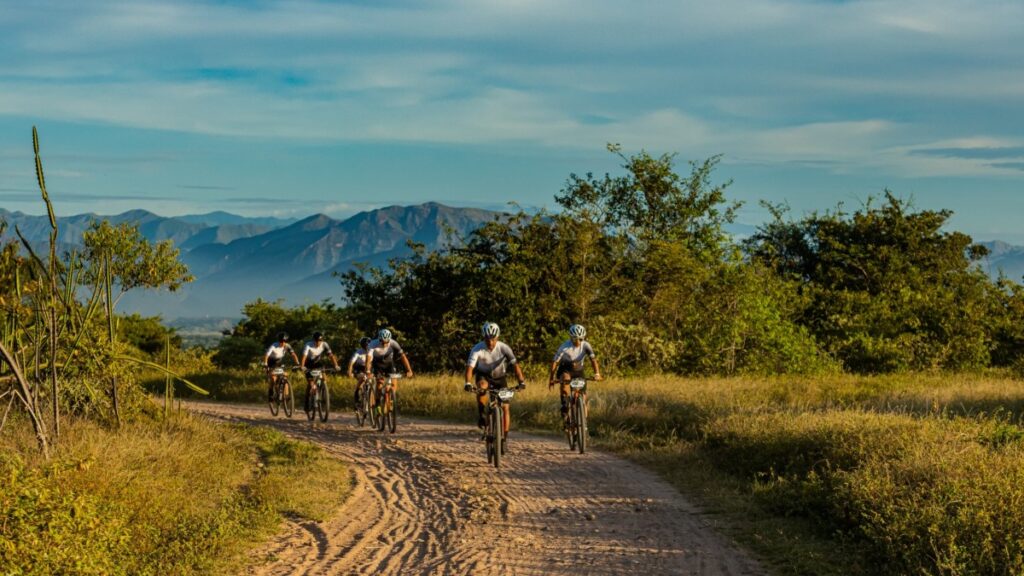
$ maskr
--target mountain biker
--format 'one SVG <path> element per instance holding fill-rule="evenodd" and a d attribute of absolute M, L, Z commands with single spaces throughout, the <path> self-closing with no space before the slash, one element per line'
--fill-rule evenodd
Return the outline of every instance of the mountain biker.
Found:
<path fill-rule="evenodd" d="M 404 365 L 406 378 L 411 378 L 413 374 L 408 358 L 397 341 L 392 338 L 392 333 L 387 328 L 383 328 L 378 331 L 377 338 L 369 343 L 366 356 L 366 375 L 376 375 L 379 382 L 395 371 L 395 356 L 400 357 Z M 392 383 L 393 387 L 397 390 L 397 383 Z"/>
<path fill-rule="evenodd" d="M 368 337 L 362 337 L 359 341 L 359 348 L 354 352 L 349 361 L 347 371 L 347 375 L 351 378 L 356 377 L 356 384 L 354 394 L 354 405 L 358 409 L 360 405 L 360 391 L 362 380 L 365 376 L 368 350 L 371 339 Z M 354 377 L 354 371 L 359 375 Z"/>
<path fill-rule="evenodd" d="M 277 377 L 272 373 L 272 369 L 282 362 L 286 353 L 290 353 L 296 365 L 300 364 L 299 360 L 294 351 L 288 343 L 288 334 L 285 332 L 279 332 L 275 342 L 269 347 L 263 359 L 263 363 L 268 375 L 268 400 L 273 401 L 274 386 L 276 383 Z"/>
<path fill-rule="evenodd" d="M 561 414 L 564 422 L 568 415 L 568 406 L 569 384 L 570 380 L 584 377 L 584 359 L 588 357 L 594 371 L 594 380 L 602 380 L 598 362 L 592 347 L 586 340 L 586 328 L 579 324 L 572 324 L 568 330 L 570 338 L 561 345 L 556 352 L 551 366 L 549 378 L 549 390 L 557 383 L 561 383 L 560 390 Z"/>
<path fill-rule="evenodd" d="M 307 383 L 307 393 L 312 389 L 313 379 L 311 371 L 321 366 L 325 356 L 329 357 L 332 360 L 335 370 L 340 370 L 339 364 L 328 343 L 324 340 L 321 332 L 315 331 L 312 336 L 312 340 L 305 343 L 302 356 L 301 365 L 305 371 Z"/>
<path fill-rule="evenodd" d="M 487 391 L 491 386 L 496 389 L 507 388 L 507 366 L 513 366 L 520 388 L 525 387 L 525 378 L 512 350 L 507 344 L 498 340 L 500 329 L 496 323 L 486 322 L 482 325 L 482 335 L 484 339 L 472 348 L 468 356 L 464 390 L 471 391 L 476 383 L 478 402 L 477 408 L 478 414 L 477 426 L 481 428 L 486 426 L 484 411 L 488 401 Z M 506 414 L 506 423 L 508 406 L 505 406 Z"/>

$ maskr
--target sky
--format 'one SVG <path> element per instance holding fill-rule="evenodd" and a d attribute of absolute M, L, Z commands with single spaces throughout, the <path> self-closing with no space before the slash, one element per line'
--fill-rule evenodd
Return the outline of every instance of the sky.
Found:
<path fill-rule="evenodd" d="M 168 216 L 223 210 L 245 215 L 301 216 L 322 212 L 339 218 L 379 206 L 439 201 L 458 206 L 552 208 L 570 173 L 621 173 L 621 160 L 606 151 L 606 143 L 620 143 L 625 152 L 675 153 L 681 173 L 689 162 L 722 155 L 713 179 L 732 182 L 726 195 L 744 203 L 739 221 L 757 225 L 767 217 L 759 201 L 788 204 L 794 215 L 843 207 L 852 211 L 888 188 L 920 209 L 951 209 L 950 227 L 978 238 L 1024 242 L 1024 2 L 987 0 L 821 0 L 615 1 L 359 0 L 352 2 L 286 1 L 0 1 L 0 208 L 42 213 L 35 180 L 30 128 L 39 127 L 47 184 L 59 214 L 116 213 L 139 207 Z"/>

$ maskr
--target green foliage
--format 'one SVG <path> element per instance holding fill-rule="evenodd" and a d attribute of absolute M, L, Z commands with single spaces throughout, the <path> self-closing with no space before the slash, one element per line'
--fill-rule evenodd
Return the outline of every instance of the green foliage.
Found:
<path fill-rule="evenodd" d="M 258 299 L 243 306 L 244 317 L 233 330 L 233 338 L 245 338 L 257 343 L 261 348 L 260 353 L 264 352 L 267 346 L 276 339 L 276 334 L 283 331 L 289 334 L 293 347 L 311 339 L 313 331 L 320 331 L 337 354 L 357 345 L 360 335 L 351 321 L 347 310 L 327 301 L 291 308 L 284 307 L 281 301 L 271 302 Z M 226 346 L 240 347 L 249 346 L 243 342 L 237 342 Z M 297 353 L 302 351 L 297 348 Z"/>
<path fill-rule="evenodd" d="M 781 371 L 814 372 L 835 370 L 835 363 L 820 350 L 811 332 L 794 322 L 802 310 L 792 295 L 793 286 L 762 267 L 745 262 L 724 231 L 738 206 L 724 200 L 726 184 L 714 185 L 710 179 L 718 158 L 692 164 L 686 178 L 675 173 L 673 156 L 652 157 L 645 152 L 626 158 L 615 145 L 609 148 L 624 160 L 622 176 L 571 176 L 557 200 L 566 211 L 558 215 L 520 213 L 485 224 L 462 240 L 451 240 L 449 249 L 428 254 L 419 246 L 409 258 L 392 260 L 388 269 L 365 268 L 341 276 L 353 319 L 366 331 L 380 325 L 392 326 L 416 357 L 418 369 L 458 371 L 463 368 L 466 351 L 479 339 L 478 326 L 486 320 L 500 323 L 503 338 L 527 362 L 548 362 L 570 323 L 585 323 L 606 367 L 620 372 L 669 370 L 684 373 L 776 372 Z"/>
<path fill-rule="evenodd" d="M 263 345 L 251 338 L 242 336 L 231 336 L 221 339 L 212 357 L 213 364 L 221 368 L 245 368 L 259 362 L 266 349 Z"/>
<path fill-rule="evenodd" d="M 181 348 L 182 340 L 175 330 L 168 328 L 163 325 L 160 317 L 142 317 L 136 313 L 126 316 L 122 316 L 117 319 L 118 339 L 125 341 L 146 355 L 151 356 L 164 352 L 169 339 L 171 348 L 177 349 Z"/>
<path fill-rule="evenodd" d="M 142 236 L 137 226 L 126 222 L 115 226 L 103 219 L 92 223 L 83 234 L 84 257 L 95 265 L 90 272 L 90 283 L 100 284 L 100 263 L 109 262 L 112 278 L 122 294 L 136 288 L 166 288 L 173 292 L 183 284 L 193 280 L 185 265 L 178 260 L 179 252 L 169 240 L 152 244 Z"/>
<path fill-rule="evenodd" d="M 871 201 L 863 208 L 849 215 L 839 209 L 831 213 L 810 215 L 796 221 L 784 220 L 784 210 L 774 209 L 775 220 L 761 228 L 745 245 L 752 258 L 793 282 L 804 306 L 797 319 L 818 341 L 848 369 L 858 372 L 885 372 L 920 369 L 971 369 L 989 365 L 997 289 L 974 263 L 986 253 L 964 233 L 942 231 L 951 214 L 948 210 L 913 212 L 907 202 L 886 191 L 885 202 L 876 208 Z"/>
<path fill-rule="evenodd" d="M 165 423 L 163 429 L 150 423 L 130 425 L 118 434 L 81 422 L 72 427 L 73 439 L 47 464 L 34 463 L 24 449 L 6 444 L 0 454 L 0 474 L 7 483 L 0 496 L 0 562 L 6 574 L 197 574 L 237 572 L 244 549 L 272 533 L 284 514 L 323 521 L 344 499 L 350 489 L 343 465 L 311 445 L 290 440 L 271 430 L 224 426 L 186 417 Z"/>

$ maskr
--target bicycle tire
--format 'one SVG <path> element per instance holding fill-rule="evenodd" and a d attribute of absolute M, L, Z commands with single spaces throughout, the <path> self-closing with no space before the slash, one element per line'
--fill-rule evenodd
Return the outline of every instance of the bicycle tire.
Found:
<path fill-rule="evenodd" d="M 273 389 L 272 398 L 268 402 L 270 410 L 272 415 L 276 417 L 279 411 L 281 402 L 281 390 L 279 384 L 274 384 Z"/>
<path fill-rule="evenodd" d="M 323 382 L 319 388 L 319 402 L 320 418 L 321 422 L 325 422 L 329 419 L 330 405 L 330 396 L 329 389 L 325 381 Z"/>
<path fill-rule="evenodd" d="M 575 450 L 577 441 L 575 415 L 575 401 L 573 397 L 571 392 L 567 400 L 567 406 L 568 410 L 565 419 L 564 417 L 567 438 L 570 450 Z"/>
<path fill-rule="evenodd" d="M 502 452 L 503 452 L 502 440 L 503 432 L 501 410 L 500 405 L 497 409 L 493 410 L 491 419 L 492 423 L 493 451 L 494 456 L 493 461 L 495 468 L 500 468 Z"/>
<path fill-rule="evenodd" d="M 388 392 L 388 408 L 387 412 L 388 418 L 388 428 L 390 433 L 395 433 L 397 428 L 397 396 L 396 391 L 392 390 Z"/>
<path fill-rule="evenodd" d="M 360 404 L 357 408 L 356 412 L 357 422 L 360 427 L 365 425 L 370 416 L 371 400 L 369 394 L 369 390 L 365 388 L 361 388 Z"/>
<path fill-rule="evenodd" d="M 485 417 L 486 419 L 486 424 L 484 432 L 485 447 L 488 464 L 493 464 L 494 460 L 494 420 L 490 409 L 488 409 Z"/>
<path fill-rule="evenodd" d="M 292 417 L 294 409 L 294 397 L 292 388 L 286 378 L 283 384 L 283 389 L 287 391 L 282 395 L 282 403 L 285 414 L 288 418 Z"/>
<path fill-rule="evenodd" d="M 577 446 L 579 454 L 585 454 L 587 439 L 586 416 L 585 401 L 583 397 L 577 398 L 576 407 L 576 418 L 577 428 L 576 432 L 578 437 L 577 442 Z"/>
<path fill-rule="evenodd" d="M 315 419 L 316 415 L 316 405 L 315 407 L 316 399 L 315 394 L 313 394 L 310 386 L 307 387 L 303 405 L 307 419 L 311 421 Z"/>
<path fill-rule="evenodd" d="M 379 415 L 377 411 L 377 404 L 375 387 L 371 385 L 370 387 L 369 406 L 369 417 L 372 429 L 377 429 L 379 422 Z"/>

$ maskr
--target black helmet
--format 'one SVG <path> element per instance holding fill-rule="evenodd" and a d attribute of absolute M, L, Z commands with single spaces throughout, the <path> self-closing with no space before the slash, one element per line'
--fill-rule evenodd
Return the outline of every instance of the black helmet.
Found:
<path fill-rule="evenodd" d="M 362 337 L 359 341 L 360 348 L 367 348 L 367 347 L 371 341 L 372 340 L 368 337 Z"/>
<path fill-rule="evenodd" d="M 318 341 L 323 339 L 323 334 L 318 331 L 314 331 L 312 335 L 314 341 Z"/>
<path fill-rule="evenodd" d="M 280 342 L 286 342 L 289 338 L 287 333 L 282 331 L 277 334 L 277 340 Z"/>

